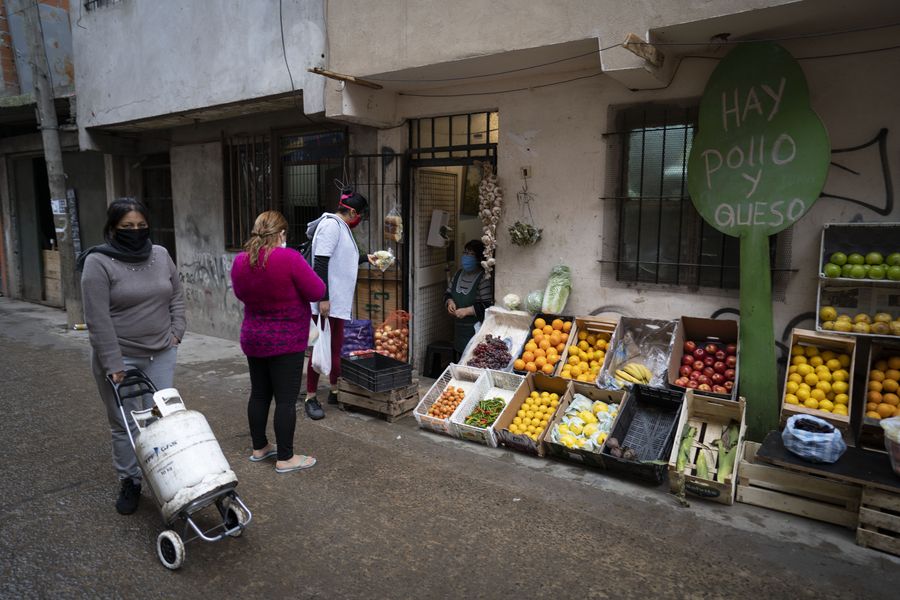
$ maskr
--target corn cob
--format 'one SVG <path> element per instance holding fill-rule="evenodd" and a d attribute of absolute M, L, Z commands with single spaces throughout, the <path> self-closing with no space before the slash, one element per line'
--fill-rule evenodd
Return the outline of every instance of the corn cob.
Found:
<path fill-rule="evenodd" d="M 697 432 L 696 428 L 692 426 L 688 426 L 684 431 L 681 441 L 678 456 L 676 462 L 676 472 L 681 473 L 684 469 L 687 461 L 687 457 L 693 442 L 695 436 Z"/>
<path fill-rule="evenodd" d="M 705 451 L 701 448 L 698 453 L 696 464 L 697 473 L 697 477 L 703 479 L 709 479 L 709 472 L 706 457 Z"/>

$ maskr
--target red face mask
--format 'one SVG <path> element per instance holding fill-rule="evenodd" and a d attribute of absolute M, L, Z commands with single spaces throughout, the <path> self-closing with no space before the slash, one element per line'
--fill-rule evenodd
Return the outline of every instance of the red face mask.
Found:
<path fill-rule="evenodd" d="M 352 207 L 348 206 L 341 201 L 339 204 L 340 207 L 346 208 L 354 211 L 356 214 L 352 219 L 346 222 L 348 227 L 352 229 L 359 225 L 362 220 L 362 215 Z"/>

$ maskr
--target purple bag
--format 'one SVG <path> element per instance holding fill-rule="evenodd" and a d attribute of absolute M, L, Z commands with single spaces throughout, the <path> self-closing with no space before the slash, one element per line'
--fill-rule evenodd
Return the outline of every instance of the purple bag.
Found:
<path fill-rule="evenodd" d="M 367 320 L 352 320 L 344 324 L 344 338 L 341 350 L 341 356 L 348 356 L 351 352 L 363 350 L 370 350 L 374 348 L 374 329 L 371 321 Z"/>

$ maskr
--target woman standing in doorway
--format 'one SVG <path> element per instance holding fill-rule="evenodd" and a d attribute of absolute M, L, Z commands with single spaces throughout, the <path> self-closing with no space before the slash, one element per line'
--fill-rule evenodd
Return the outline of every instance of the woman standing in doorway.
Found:
<path fill-rule="evenodd" d="M 455 318 L 454 331 L 454 353 L 457 361 L 460 357 L 466 346 L 475 333 L 475 324 L 483 320 L 487 308 L 493 304 L 493 293 L 490 279 L 486 277 L 481 265 L 484 260 L 484 244 L 479 240 L 471 240 L 465 246 L 461 261 L 462 267 L 453 277 L 444 295 L 444 300 L 448 313 Z"/>
<path fill-rule="evenodd" d="M 82 271 L 82 291 L 85 317 L 92 349 L 91 364 L 93 374 L 106 410 L 111 431 L 113 463 L 120 481 L 120 490 L 115 509 L 121 514 L 131 514 L 137 509 L 141 488 L 142 474 L 107 377 L 117 384 L 123 381 L 126 369 L 138 368 L 143 371 L 158 389 L 172 387 L 178 346 L 185 332 L 184 299 L 177 270 L 165 247 L 151 244 L 148 211 L 140 201 L 122 198 L 109 206 L 103 233 L 107 243 L 89 249 L 78 258 L 78 270 Z M 152 407 L 152 396 L 146 395 L 141 398 L 125 399 L 127 413 Z M 138 434 L 131 422 L 132 434 Z"/>
<path fill-rule="evenodd" d="M 296 403 L 300 391 L 303 362 L 308 340 L 310 320 L 310 303 L 321 299 L 326 287 L 298 251 L 286 247 L 287 220 L 278 211 L 266 211 L 258 216 L 244 251 L 235 259 L 231 274 L 234 293 L 245 305 L 240 338 L 241 347 L 247 357 L 251 381 L 251 391 L 248 403 L 248 418 L 253 447 L 250 461 L 257 462 L 276 456 L 276 473 L 286 473 L 312 467 L 316 461 L 314 457 L 294 454 L 293 441 L 296 422 Z M 265 436 L 269 410 L 273 395 L 275 400 L 274 426 L 276 445 L 271 444 Z"/>

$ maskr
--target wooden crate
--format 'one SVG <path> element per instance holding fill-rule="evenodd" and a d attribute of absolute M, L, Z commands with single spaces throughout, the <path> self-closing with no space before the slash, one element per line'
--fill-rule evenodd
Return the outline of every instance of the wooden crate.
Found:
<path fill-rule="evenodd" d="M 866 411 L 864 407 L 860 412 L 863 414 L 861 430 L 857 440 L 858 447 L 875 452 L 886 453 L 883 427 L 879 425 L 879 420 L 865 416 Z M 900 356 L 900 341 L 894 340 L 884 342 L 875 342 L 871 344 L 867 360 L 866 377 L 860 381 L 867 388 L 869 380 L 869 373 L 875 368 L 875 364 L 880 360 L 885 360 L 893 356 Z M 864 405 L 867 399 L 865 390 L 862 396 Z"/>
<path fill-rule="evenodd" d="M 883 551 L 896 556 L 900 556 L 900 495 L 870 488 L 863 488 L 856 540 L 858 545 Z"/>
<path fill-rule="evenodd" d="M 781 424 L 783 426 L 789 417 L 799 414 L 808 414 L 822 419 L 829 422 L 843 433 L 846 441 L 850 438 L 849 430 L 850 426 L 850 414 L 853 414 L 853 377 L 855 366 L 856 342 L 854 338 L 823 334 L 808 330 L 794 329 L 792 333 L 789 348 L 799 345 L 804 346 L 810 345 L 822 349 L 828 349 L 841 354 L 850 354 L 851 365 L 845 369 L 849 374 L 847 394 L 849 398 L 847 416 L 827 412 L 798 405 L 789 404 L 783 400 L 789 376 L 790 358 L 786 370 L 782 391 Z"/>
<path fill-rule="evenodd" d="M 356 385 L 340 377 L 338 383 L 338 406 L 343 410 L 349 407 L 360 408 L 377 413 L 385 417 L 388 422 L 392 423 L 410 414 L 419 402 L 418 379 L 413 379 L 412 383 L 402 388 L 383 392 L 372 392 L 362 387 Z"/>
<path fill-rule="evenodd" d="M 745 399 L 739 398 L 737 402 L 724 398 L 702 395 L 689 388 L 685 395 L 685 408 L 682 412 L 676 430 L 676 435 L 669 458 L 668 473 L 670 488 L 674 493 L 679 486 L 676 465 L 684 429 L 689 426 L 695 427 L 697 432 L 686 462 L 683 474 L 684 490 L 694 495 L 728 505 L 734 504 L 739 464 L 732 465 L 732 474 L 726 477 L 724 483 L 720 483 L 716 480 L 718 451 L 703 448 L 715 448 L 715 441 L 719 439 L 732 420 L 738 422 L 739 432 L 737 443 L 738 458 L 740 457 L 746 428 L 745 415 Z M 709 479 L 700 478 L 696 474 L 696 461 L 701 451 L 706 453 L 706 458 L 709 469 Z"/>
<path fill-rule="evenodd" d="M 572 345 L 579 343 L 578 334 L 583 331 L 589 335 L 593 334 L 606 340 L 607 344 L 607 349 L 604 353 L 604 363 L 605 363 L 608 350 L 612 343 L 611 341 L 617 325 L 617 320 L 613 319 L 604 319 L 593 317 L 576 317 L 570 333 L 570 336 L 562 353 L 556 370 L 554 374 L 559 377 L 563 367 L 568 360 L 569 351 Z M 590 384 L 593 385 L 595 382 L 591 380 Z M 600 365 L 602 370 L 603 364 Z"/>
<path fill-rule="evenodd" d="M 862 487 L 843 483 L 766 464 L 756 463 L 755 458 L 760 444 L 745 440 L 742 459 L 739 466 L 738 475 L 737 501 L 765 508 L 839 525 L 853 529 L 857 527 Z"/>
<path fill-rule="evenodd" d="M 56 306 L 63 306 L 63 301 L 60 274 L 60 251 L 42 250 L 43 264 L 43 295 L 46 303 Z"/>
<path fill-rule="evenodd" d="M 401 284 L 398 271 L 392 268 L 383 273 L 375 269 L 360 269 L 356 287 L 354 313 L 358 318 L 371 320 L 375 326 L 383 322 L 390 313 L 402 307 L 400 302 Z"/>

